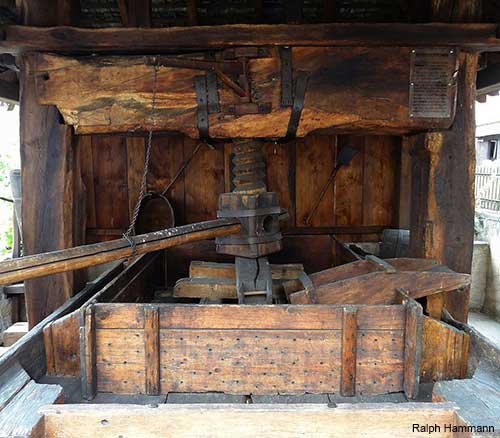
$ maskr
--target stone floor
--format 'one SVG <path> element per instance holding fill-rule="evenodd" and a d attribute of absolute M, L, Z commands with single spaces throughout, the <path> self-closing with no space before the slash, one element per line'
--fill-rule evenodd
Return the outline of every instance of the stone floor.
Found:
<path fill-rule="evenodd" d="M 468 321 L 469 325 L 475 329 L 486 338 L 500 350 L 500 323 L 494 319 L 482 313 L 470 312 Z"/>

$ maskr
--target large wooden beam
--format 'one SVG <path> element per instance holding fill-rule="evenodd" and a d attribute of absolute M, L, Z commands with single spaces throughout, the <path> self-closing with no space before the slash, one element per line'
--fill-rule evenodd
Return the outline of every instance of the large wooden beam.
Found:
<path fill-rule="evenodd" d="M 205 74 L 204 68 L 226 69 L 229 74 L 237 75 L 241 65 L 237 60 L 212 64 L 178 56 L 159 56 L 154 58 L 160 63 L 156 101 L 156 123 L 152 127 L 150 113 L 154 76 L 151 56 L 100 56 L 79 58 L 37 53 L 38 64 L 37 79 L 39 103 L 56 105 L 63 115 L 66 123 L 74 125 L 78 134 L 124 132 L 152 129 L 177 131 L 194 138 L 199 137 L 197 99 L 194 85 L 196 77 Z M 412 54 L 411 48 L 307 47 L 292 47 L 293 67 L 309 73 L 304 105 L 296 133 L 299 138 L 315 131 L 328 129 L 397 134 L 420 131 L 426 129 L 446 129 L 451 125 L 453 118 L 453 89 L 450 93 L 448 108 L 440 117 L 422 116 L 412 117 L 408 95 Z M 290 121 L 290 107 L 281 106 L 281 62 L 278 50 L 268 49 L 262 54 L 249 60 L 247 69 L 252 99 L 252 105 L 242 106 L 240 97 L 221 80 L 217 87 L 220 110 L 208 115 L 208 134 L 213 138 L 257 137 L 264 138 L 284 137 L 288 132 Z M 456 68 L 450 61 L 447 75 L 451 78 Z M 448 93 L 448 87 L 444 84 L 444 92 Z M 361 67 L 369 64 L 370 69 Z"/>
<path fill-rule="evenodd" d="M 134 249 L 126 239 L 121 239 L 62 250 L 15 259 L 0 264 L 0 283 L 6 284 L 22 280 L 44 276 L 51 274 L 79 269 L 150 252 L 162 250 L 171 247 L 195 241 L 210 239 L 221 236 L 238 233 L 242 227 L 237 219 L 219 219 L 217 220 L 198 223 L 132 237 L 135 245 Z M 47 291 L 51 297 L 58 291 Z"/>
<path fill-rule="evenodd" d="M 421 135 L 410 139 L 413 144 L 412 193 L 412 202 L 410 250 L 413 256 L 435 258 L 456 272 L 470 273 L 471 269 L 474 233 L 474 183 L 475 161 L 475 117 L 474 113 L 476 73 L 478 62 L 478 54 L 461 53 L 459 59 L 459 67 L 457 83 L 457 109 L 454 123 L 450 130 Z M 443 304 L 456 319 L 466 323 L 469 294 L 461 292 L 449 293 L 441 303 L 438 297 L 429 299 L 427 309 L 431 316 L 439 318 Z M 435 0 L 433 8 L 434 14 L 447 13 L 443 2 Z M 463 2 L 462 8 L 466 4 L 477 4 L 473 1 Z M 462 22 L 465 18 L 462 14 L 459 18 Z"/>
<path fill-rule="evenodd" d="M 22 26 L 9 26 L 4 28 L 3 39 L 0 43 L 0 52 L 18 54 L 24 51 L 46 51 L 64 53 L 112 52 L 117 53 L 157 53 L 190 49 L 207 49 L 244 46 L 327 46 L 348 47 L 352 46 L 365 47 L 430 47 L 441 46 L 494 51 L 500 49 L 500 40 L 497 33 L 498 24 L 457 24 L 435 23 L 422 24 L 382 23 L 371 24 L 361 23 L 336 23 L 332 24 L 279 25 L 231 25 L 198 27 L 195 29 L 188 27 L 156 28 L 122 28 L 86 29 L 71 27 L 61 27 L 45 28 Z"/>
<path fill-rule="evenodd" d="M 57 109 L 52 106 L 40 106 L 37 101 L 32 56 L 26 55 L 21 60 L 20 87 L 20 140 L 21 148 L 23 221 L 23 247 L 25 255 L 50 251 L 75 246 L 74 190 L 75 174 L 73 155 L 72 132 L 71 128 L 62 124 Z M 25 285 L 25 293 L 28 321 L 31 328 L 45 317 L 64 303 L 73 293 L 74 273 L 67 273 L 34 281 L 27 281 Z M 21 2 L 22 16 L 25 24 L 40 26 L 57 25 L 56 0 L 31 1 L 25 0 Z"/>

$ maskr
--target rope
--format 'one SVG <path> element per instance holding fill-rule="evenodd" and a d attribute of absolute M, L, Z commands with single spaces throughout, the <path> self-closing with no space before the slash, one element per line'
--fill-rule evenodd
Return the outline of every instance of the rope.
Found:
<path fill-rule="evenodd" d="M 144 171 L 142 177 L 138 200 L 134 208 L 130 224 L 123 236 L 129 243 L 133 251 L 134 256 L 136 253 L 136 244 L 132 237 L 135 233 L 135 227 L 142 202 L 146 194 L 147 184 L 147 176 L 149 172 L 149 168 L 152 146 L 153 131 L 156 126 L 156 121 L 155 112 L 157 88 L 158 70 L 158 64 L 156 58 L 154 61 L 152 100 L 150 118 L 151 123 L 148 135 L 148 139 L 144 167 Z"/>

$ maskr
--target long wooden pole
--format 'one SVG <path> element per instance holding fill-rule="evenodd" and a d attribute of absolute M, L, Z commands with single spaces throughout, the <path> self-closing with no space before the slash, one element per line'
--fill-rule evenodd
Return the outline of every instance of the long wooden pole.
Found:
<path fill-rule="evenodd" d="M 0 284 L 7 284 L 47 275 L 79 269 L 150 252 L 157 251 L 195 241 L 210 239 L 220 236 L 238 233 L 241 229 L 241 225 L 238 220 L 229 218 L 202 222 L 173 228 L 132 237 L 135 248 L 124 238 L 110 241 L 24 257 L 0 263 Z"/>

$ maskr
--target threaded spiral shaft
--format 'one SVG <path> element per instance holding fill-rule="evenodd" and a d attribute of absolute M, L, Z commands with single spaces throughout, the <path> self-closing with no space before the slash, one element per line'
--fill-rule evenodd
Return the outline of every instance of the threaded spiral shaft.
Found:
<path fill-rule="evenodd" d="M 234 142 L 233 149 L 233 176 L 234 192 L 237 192 L 250 194 L 264 192 L 266 191 L 266 167 L 263 154 L 263 145 L 261 141 L 255 140 L 240 140 Z"/>

